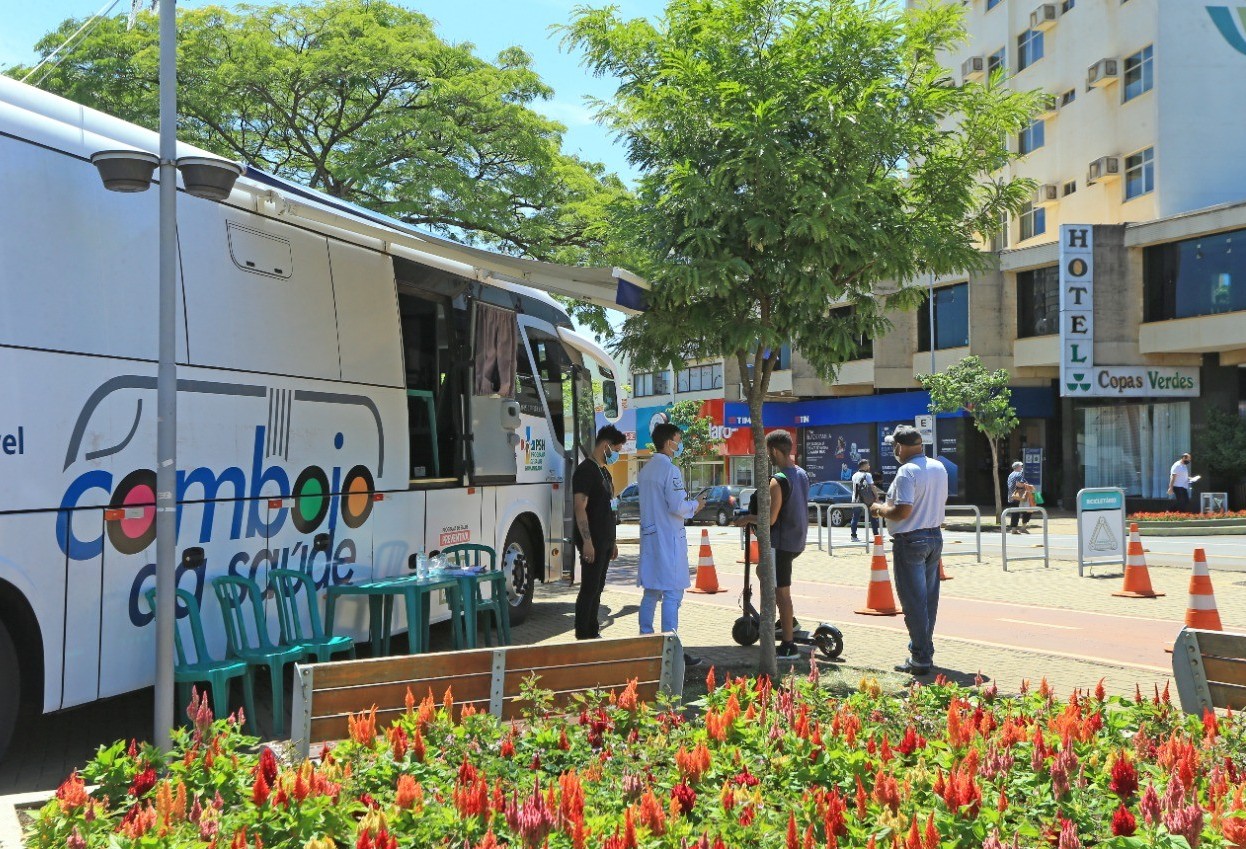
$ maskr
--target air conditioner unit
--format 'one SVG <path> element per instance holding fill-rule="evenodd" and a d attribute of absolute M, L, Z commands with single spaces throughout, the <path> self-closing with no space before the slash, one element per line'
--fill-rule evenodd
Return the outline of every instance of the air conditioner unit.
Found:
<path fill-rule="evenodd" d="M 974 56 L 964 61 L 962 65 L 962 79 L 965 81 L 981 79 L 985 76 L 986 70 L 986 59 L 981 56 Z"/>
<path fill-rule="evenodd" d="M 1102 87 L 1117 82 L 1119 78 L 1119 61 L 1115 59 L 1102 59 L 1088 67 L 1087 86 L 1093 88 Z"/>
<path fill-rule="evenodd" d="M 1088 169 L 1086 183 L 1090 185 L 1100 182 L 1119 178 L 1121 171 L 1121 158 L 1116 156 L 1104 156 L 1090 163 Z"/>
<path fill-rule="evenodd" d="M 1056 117 L 1059 110 L 1060 100 L 1057 94 L 1044 94 L 1040 104 L 1039 111 L 1036 116 L 1036 120 L 1045 120 Z"/>
<path fill-rule="evenodd" d="M 1060 13 L 1059 7 L 1055 4 L 1041 4 L 1030 14 L 1030 29 L 1044 31 L 1054 28 Z"/>
<path fill-rule="evenodd" d="M 1060 194 L 1060 187 L 1056 184 L 1042 184 L 1037 187 L 1034 193 L 1032 200 L 1032 205 L 1036 207 L 1043 207 L 1053 205 L 1058 202 Z"/>

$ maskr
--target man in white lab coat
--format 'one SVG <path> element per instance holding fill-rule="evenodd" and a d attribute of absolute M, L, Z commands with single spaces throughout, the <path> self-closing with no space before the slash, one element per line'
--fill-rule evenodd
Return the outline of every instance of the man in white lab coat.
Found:
<path fill-rule="evenodd" d="M 652 435 L 655 453 L 638 474 L 640 537 L 638 583 L 644 590 L 639 613 L 640 634 L 652 634 L 656 607 L 661 602 L 661 624 L 663 633 L 677 631 L 679 611 L 685 590 L 690 586 L 689 567 L 685 522 L 704 508 L 705 499 L 688 499 L 681 471 L 672 463 L 672 458 L 682 453 L 682 432 L 676 425 L 665 423 L 654 428 Z M 685 665 L 698 665 L 701 659 L 685 655 Z"/>

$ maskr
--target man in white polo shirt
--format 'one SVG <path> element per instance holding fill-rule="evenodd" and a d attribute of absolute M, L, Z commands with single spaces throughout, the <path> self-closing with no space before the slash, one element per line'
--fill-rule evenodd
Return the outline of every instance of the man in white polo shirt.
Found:
<path fill-rule="evenodd" d="M 895 667 L 897 671 L 915 675 L 928 675 L 933 664 L 933 632 L 937 615 L 940 588 L 939 565 L 943 544 L 940 528 L 944 521 L 948 487 L 947 471 L 940 461 L 925 456 L 920 431 L 910 426 L 899 426 L 891 436 L 893 452 L 900 465 L 888 491 L 885 501 L 871 505 L 871 513 L 887 520 L 890 533 L 894 537 L 893 556 L 896 587 L 910 639 L 908 660 Z"/>
<path fill-rule="evenodd" d="M 1189 488 L 1191 481 L 1190 472 L 1191 456 L 1188 452 L 1182 454 L 1178 460 L 1172 466 L 1170 470 L 1170 480 L 1167 493 L 1176 497 L 1176 511 L 1181 512 L 1189 512 L 1190 506 Z"/>

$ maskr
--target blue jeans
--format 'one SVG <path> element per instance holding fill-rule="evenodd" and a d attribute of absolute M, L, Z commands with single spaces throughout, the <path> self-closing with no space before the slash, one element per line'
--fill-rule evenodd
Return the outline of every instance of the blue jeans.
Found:
<path fill-rule="evenodd" d="M 676 632 L 678 628 L 679 611 L 684 593 L 683 589 L 668 590 L 650 589 L 646 588 L 643 593 L 639 613 L 639 629 L 641 635 L 654 633 L 653 626 L 655 611 L 660 599 L 661 602 L 661 624 L 663 633 Z"/>
<path fill-rule="evenodd" d="M 910 639 L 909 648 L 911 662 L 918 666 L 930 666 L 933 662 L 933 635 L 937 614 L 940 591 L 939 571 L 938 566 L 943 546 L 940 529 L 934 528 L 896 535 L 893 544 L 893 557 L 896 587 Z"/>
<path fill-rule="evenodd" d="M 862 518 L 862 512 L 855 509 L 850 512 L 852 512 L 850 527 L 851 536 L 855 538 L 858 534 L 858 527 Z M 870 528 L 873 535 L 879 535 L 879 518 L 870 515 L 869 522 Z"/>

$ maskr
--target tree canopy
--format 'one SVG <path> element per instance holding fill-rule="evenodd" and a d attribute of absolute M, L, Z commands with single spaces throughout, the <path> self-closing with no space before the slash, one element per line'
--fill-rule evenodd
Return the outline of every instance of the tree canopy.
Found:
<path fill-rule="evenodd" d="M 619 232 L 629 239 L 629 260 L 652 284 L 649 313 L 625 323 L 620 345 L 640 368 L 686 358 L 722 356 L 737 361 L 751 411 L 756 468 L 765 469 L 761 408 L 781 345 L 789 343 L 826 378 L 833 379 L 837 365 L 855 357 L 861 335 L 874 336 L 886 327 L 885 308 L 914 308 L 922 294 L 902 285 L 920 274 L 966 271 L 981 266 L 980 242 L 1026 202 L 1032 184 L 1005 176 L 1012 154 L 1005 141 L 1029 122 L 1039 97 L 993 84 L 956 84 L 939 60 L 964 38 L 960 6 L 941 2 L 910 9 L 882 0 L 670 0 L 660 20 L 623 19 L 615 8 L 577 8 L 563 31 L 565 44 L 582 52 L 587 68 L 621 80 L 612 100 L 596 104 L 598 117 L 619 135 L 640 175 L 637 194 L 620 206 Z M 761 622 L 773 619 L 773 569 L 769 562 L 768 489 L 760 487 Z M 774 670 L 773 646 L 763 640 L 763 672 Z"/>
<path fill-rule="evenodd" d="M 532 108 L 553 93 L 532 68 L 530 55 L 518 47 L 506 48 L 491 62 L 477 56 L 473 44 L 444 42 L 428 17 L 384 0 L 330 0 L 287 4 L 179 9 L 179 138 L 209 150 L 453 238 L 550 261 L 571 263 L 603 262 L 605 209 L 627 190 L 604 166 L 561 153 L 563 127 Z M 158 123 L 158 16 L 145 12 L 130 30 L 124 14 L 102 21 L 45 76 L 42 69 L 33 80 L 54 93 L 155 130 Z M 45 58 L 83 23 L 71 18 L 37 44 L 38 53 Z M 17 67 L 6 72 L 20 79 L 28 69 Z"/>

